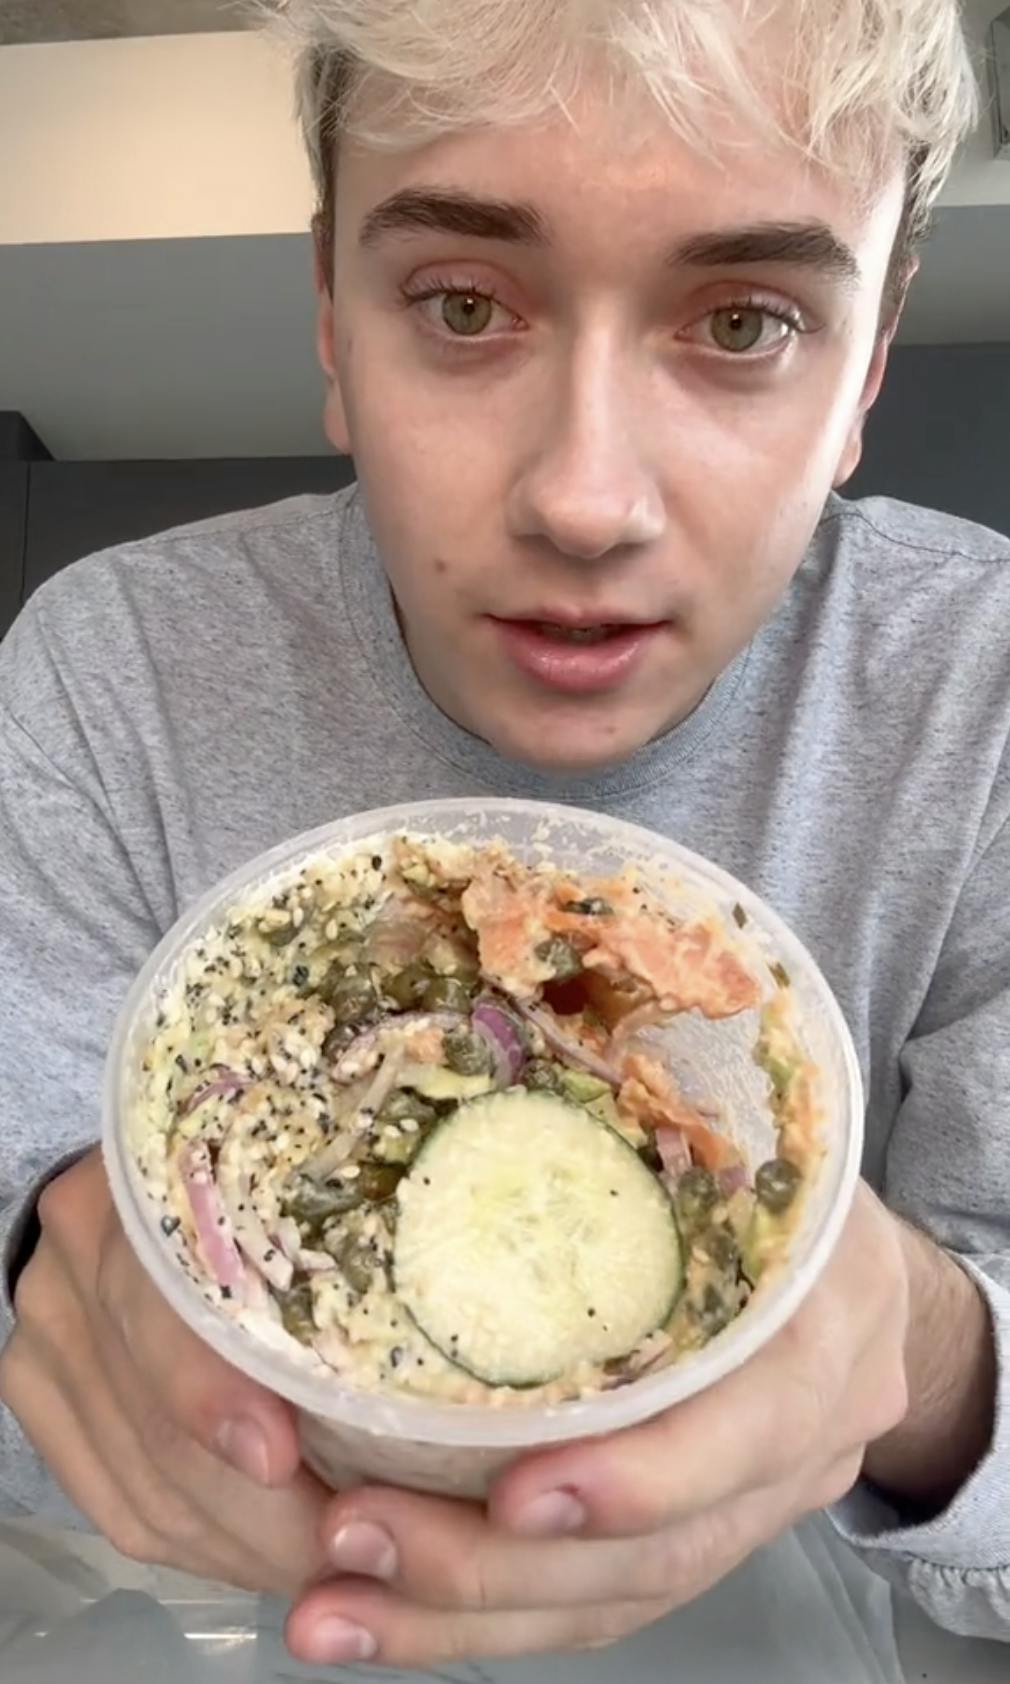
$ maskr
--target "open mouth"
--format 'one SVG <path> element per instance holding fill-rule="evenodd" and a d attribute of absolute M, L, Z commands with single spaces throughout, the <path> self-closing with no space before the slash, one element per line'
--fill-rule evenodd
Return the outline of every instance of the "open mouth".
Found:
<path fill-rule="evenodd" d="M 613 690 L 628 679 L 666 628 L 665 623 L 601 622 L 597 624 L 567 624 L 541 619 L 494 619 L 510 661 L 528 677 L 552 689 L 575 693 Z"/>
<path fill-rule="evenodd" d="M 568 627 L 549 622 L 532 622 L 534 629 L 541 635 L 561 644 L 590 645 L 602 643 L 628 630 L 627 625 L 605 625 L 578 627 Z"/>

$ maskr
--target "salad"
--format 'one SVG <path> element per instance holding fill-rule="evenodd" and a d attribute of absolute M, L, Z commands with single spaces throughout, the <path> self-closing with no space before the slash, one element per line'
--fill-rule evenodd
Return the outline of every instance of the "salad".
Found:
<path fill-rule="evenodd" d="M 187 952 L 160 1001 L 140 1080 L 136 1157 L 167 1243 L 204 1298 L 259 1339 L 350 1384 L 495 1407 L 561 1401 L 622 1385 L 709 1342 L 744 1310 L 764 1272 L 783 1258 L 819 1155 L 817 1077 L 795 1033 L 788 975 L 745 941 L 746 913 L 676 918 L 630 869 L 605 881 L 519 860 L 500 843 L 473 846 L 405 834 L 347 858 L 314 857 L 238 905 Z M 777 1145 L 753 1175 L 720 1107 L 688 1098 L 664 1060 L 657 1033 L 683 1013 L 715 1022 L 747 1015 Z"/>

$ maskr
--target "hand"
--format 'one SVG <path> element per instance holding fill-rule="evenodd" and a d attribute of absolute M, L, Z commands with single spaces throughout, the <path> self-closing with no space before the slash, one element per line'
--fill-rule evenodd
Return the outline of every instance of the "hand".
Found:
<path fill-rule="evenodd" d="M 297 1432 L 289 1406 L 234 1370 L 194 1336 L 166 1304 L 135 1258 L 115 1214 L 100 1156 L 96 1151 L 51 1184 L 40 1201 L 41 1240 L 17 1287 L 17 1326 L 0 1359 L 0 1393 L 72 1501 L 124 1555 L 257 1591 L 291 1595 L 317 1576 L 326 1561 L 318 1539 L 329 1492 L 301 1468 Z"/>
<path fill-rule="evenodd" d="M 353 1575 L 311 1588 L 289 1617 L 288 1642 L 295 1656 L 314 1663 L 373 1658 L 396 1667 L 426 1667 L 457 1659 L 596 1647 L 619 1639 L 705 1592 L 751 1553 L 805 1515 L 840 1498 L 857 1481 L 867 1444 L 895 1428 L 907 1410 L 904 1356 L 909 1310 L 909 1283 L 902 1229 L 867 1188 L 861 1187 L 836 1255 L 792 1322 L 746 1366 L 710 1390 L 637 1429 L 530 1456 L 500 1478 L 485 1509 L 386 1489 L 364 1489 L 334 1498 L 326 1521 L 331 1570 Z"/>

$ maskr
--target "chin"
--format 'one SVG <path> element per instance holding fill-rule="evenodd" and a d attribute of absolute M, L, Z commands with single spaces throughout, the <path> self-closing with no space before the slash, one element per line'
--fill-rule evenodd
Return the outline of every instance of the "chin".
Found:
<path fill-rule="evenodd" d="M 639 729 L 612 720 L 604 724 L 587 718 L 571 723 L 535 721 L 504 724 L 500 721 L 489 722 L 481 733 L 504 758 L 541 773 L 563 775 L 586 775 L 605 771 L 626 761 L 656 735 L 656 730 L 644 725 Z"/>

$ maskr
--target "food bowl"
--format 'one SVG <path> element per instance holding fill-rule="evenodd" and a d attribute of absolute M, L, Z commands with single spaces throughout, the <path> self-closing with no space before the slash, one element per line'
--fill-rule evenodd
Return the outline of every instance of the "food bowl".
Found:
<path fill-rule="evenodd" d="M 292 838 L 231 875 L 184 915 L 151 955 L 125 1001 L 109 1053 L 105 1079 L 103 1149 L 114 1202 L 137 1256 L 170 1305 L 196 1334 L 236 1368 L 291 1402 L 297 1411 L 306 1462 L 335 1489 L 371 1480 L 457 1496 L 481 1497 L 501 1469 L 527 1451 L 623 1428 L 656 1415 L 714 1384 L 747 1361 L 790 1320 L 826 1263 L 844 1224 L 856 1186 L 862 1152 L 863 1098 L 858 1063 L 844 1019 L 822 974 L 797 938 L 760 899 L 723 870 L 666 839 L 608 817 L 559 806 L 512 800 L 432 801 L 361 814 Z M 256 895 L 275 893 L 311 858 L 348 859 L 403 835 L 479 846 L 500 841 L 521 862 L 545 862 L 582 877 L 606 878 L 632 866 L 647 889 L 676 917 L 716 914 L 771 996 L 787 989 L 797 1040 L 815 1072 L 817 1151 L 785 1252 L 764 1274 L 743 1312 L 704 1346 L 621 1386 L 556 1403 L 516 1406 L 441 1402 L 404 1391 L 356 1388 L 285 1337 L 272 1343 L 254 1336 L 210 1302 L 181 1267 L 138 1163 L 143 1118 L 138 1100 L 144 1056 L 161 1008 L 193 947 Z M 685 1093 L 717 1103 L 751 1172 L 773 1154 L 775 1138 L 768 1074 L 755 1063 L 756 1009 L 715 1026 L 692 1011 L 655 1030 L 657 1044 Z"/>

